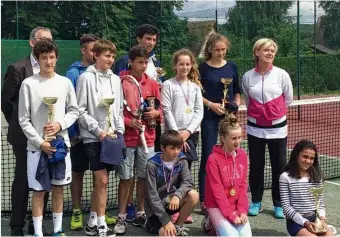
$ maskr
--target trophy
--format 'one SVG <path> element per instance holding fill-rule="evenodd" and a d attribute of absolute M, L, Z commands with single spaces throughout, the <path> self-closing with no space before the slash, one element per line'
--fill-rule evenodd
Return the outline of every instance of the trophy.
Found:
<path fill-rule="evenodd" d="M 157 74 L 156 79 L 157 77 L 157 81 L 159 85 L 162 85 L 162 80 L 161 82 L 160 78 L 166 75 L 166 71 L 162 68 L 161 67 L 157 67 L 156 70 Z"/>
<path fill-rule="evenodd" d="M 57 102 L 58 98 L 56 97 L 43 97 L 43 103 L 47 105 L 48 107 L 48 119 L 49 117 L 48 123 L 54 122 L 53 121 L 54 113 L 53 109 L 53 105 Z M 44 140 L 47 141 L 51 141 L 57 138 L 56 137 L 56 136 L 52 134 L 45 134 L 44 136 Z"/>
<path fill-rule="evenodd" d="M 228 86 L 232 81 L 232 79 L 230 78 L 221 78 L 221 81 L 224 86 L 223 95 L 224 95 L 222 100 L 221 109 L 221 113 L 222 111 L 225 115 L 227 112 L 225 108 L 225 106 L 227 99 L 226 99 L 228 91 Z"/>
<path fill-rule="evenodd" d="M 323 225 L 319 217 L 319 210 L 318 212 L 319 206 L 319 196 L 322 192 L 323 191 L 323 187 L 313 187 L 308 189 L 310 193 L 314 196 L 315 200 L 316 208 L 316 218 L 314 222 L 316 227 L 315 233 L 323 233 L 327 232 L 327 227 Z"/>
<path fill-rule="evenodd" d="M 111 115 L 110 110 L 110 106 L 114 103 L 115 99 L 112 97 L 110 98 L 105 98 L 100 101 L 99 105 L 106 107 L 107 111 L 108 123 L 107 135 L 111 137 L 112 138 L 117 138 L 117 136 L 114 132 L 112 128 L 111 119 L 110 120 Z"/>
<path fill-rule="evenodd" d="M 152 96 L 148 96 L 150 97 L 147 97 L 148 105 L 150 107 L 155 108 L 155 101 L 156 97 Z M 146 122 L 148 122 L 148 128 L 153 129 L 157 128 L 156 127 L 156 119 L 150 119 Z"/>

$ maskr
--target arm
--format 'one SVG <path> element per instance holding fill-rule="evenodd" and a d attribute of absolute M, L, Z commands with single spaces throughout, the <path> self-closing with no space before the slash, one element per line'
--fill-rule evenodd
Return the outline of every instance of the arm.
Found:
<path fill-rule="evenodd" d="M 177 127 L 175 119 L 172 113 L 172 97 L 170 85 L 169 83 L 164 83 L 162 86 L 161 95 L 161 99 L 163 110 L 165 121 L 168 128 L 174 130 L 178 131 L 178 127 Z"/>
<path fill-rule="evenodd" d="M 204 109 L 203 108 L 203 99 L 201 89 L 198 87 L 196 87 L 196 91 L 197 91 L 195 98 L 194 113 L 194 115 L 190 124 L 188 128 L 187 129 L 191 134 L 195 132 L 198 127 L 199 127 L 201 122 L 203 118 Z"/>
<path fill-rule="evenodd" d="M 244 151 L 243 156 L 245 157 L 242 159 L 243 163 L 242 161 L 243 168 L 241 180 L 239 187 L 239 197 L 237 203 L 237 207 L 236 207 L 238 214 L 247 214 L 248 212 L 248 208 L 249 208 L 247 191 L 248 189 L 247 177 L 248 165 L 248 159 L 246 154 Z"/>
<path fill-rule="evenodd" d="M 241 102 L 240 96 L 241 90 L 239 84 L 239 77 L 238 70 L 236 65 L 233 66 L 233 67 L 235 74 L 233 80 L 233 86 L 234 98 L 233 98 L 236 104 L 239 106 Z"/>
<path fill-rule="evenodd" d="M 321 193 L 319 201 L 319 214 L 321 218 L 322 219 L 326 219 L 326 215 L 325 204 L 324 194 L 322 193 Z M 322 187 L 323 186 L 322 183 L 321 181 L 319 187 Z"/>
<path fill-rule="evenodd" d="M 61 130 L 65 130 L 65 129 L 70 127 L 77 119 L 79 115 L 79 111 L 76 97 L 75 92 L 70 82 L 69 86 L 69 90 L 66 101 L 66 113 L 63 119 L 64 120 L 57 121 L 61 126 Z"/>
<path fill-rule="evenodd" d="M 76 85 L 77 79 L 79 75 L 80 74 L 74 74 L 72 70 L 68 70 L 66 74 L 66 77 L 69 78 L 73 86 L 75 91 L 76 91 Z M 77 129 L 78 125 L 77 120 L 75 123 L 71 125 L 68 129 L 68 133 L 70 137 L 78 137 L 79 135 L 79 131 Z"/>
<path fill-rule="evenodd" d="M 287 107 L 292 103 L 293 99 L 293 88 L 290 76 L 289 75 L 285 70 L 284 73 L 282 83 L 283 83 L 282 88 L 286 104 L 286 108 Z"/>
<path fill-rule="evenodd" d="M 193 184 L 192 179 L 188 166 L 187 160 L 186 159 L 182 159 L 180 160 L 182 167 L 182 171 L 181 169 L 179 178 L 181 181 L 180 187 L 175 191 L 174 195 L 178 196 L 181 201 L 186 194 L 186 193 L 193 189 Z"/>

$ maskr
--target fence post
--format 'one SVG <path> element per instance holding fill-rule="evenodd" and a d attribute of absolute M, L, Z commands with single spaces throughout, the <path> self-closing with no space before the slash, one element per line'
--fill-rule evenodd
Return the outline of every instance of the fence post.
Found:
<path fill-rule="evenodd" d="M 297 0 L 297 96 L 299 101 L 300 99 L 300 36 L 299 32 L 300 26 L 300 4 L 299 0 Z M 300 104 L 298 107 L 298 120 L 302 119 L 301 118 Z"/>
<path fill-rule="evenodd" d="M 313 87 L 314 85 L 313 92 L 315 96 L 316 93 L 316 16 L 317 18 L 316 13 L 317 13 L 316 10 L 317 5 L 316 4 L 316 0 L 314 2 L 314 66 L 313 83 Z"/>
<path fill-rule="evenodd" d="M 19 22 L 18 7 L 18 1 L 16 1 L 16 34 L 18 40 L 19 38 Z"/>

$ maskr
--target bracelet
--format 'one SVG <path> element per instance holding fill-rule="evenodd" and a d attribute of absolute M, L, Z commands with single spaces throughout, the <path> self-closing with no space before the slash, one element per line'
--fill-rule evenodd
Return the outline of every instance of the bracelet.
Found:
<path fill-rule="evenodd" d="M 210 108 L 211 102 L 212 101 L 209 101 L 207 105 L 209 111 Z"/>

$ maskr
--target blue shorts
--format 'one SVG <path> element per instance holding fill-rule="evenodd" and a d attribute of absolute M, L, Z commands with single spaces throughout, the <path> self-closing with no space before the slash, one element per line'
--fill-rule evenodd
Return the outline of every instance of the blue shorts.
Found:
<path fill-rule="evenodd" d="M 298 224 L 291 219 L 287 219 L 286 222 L 286 224 L 287 230 L 290 236 L 297 236 L 298 232 L 305 227 Z M 314 222 L 316 218 L 316 215 L 314 214 L 306 216 L 303 215 L 303 217 L 307 219 L 311 222 Z"/>

